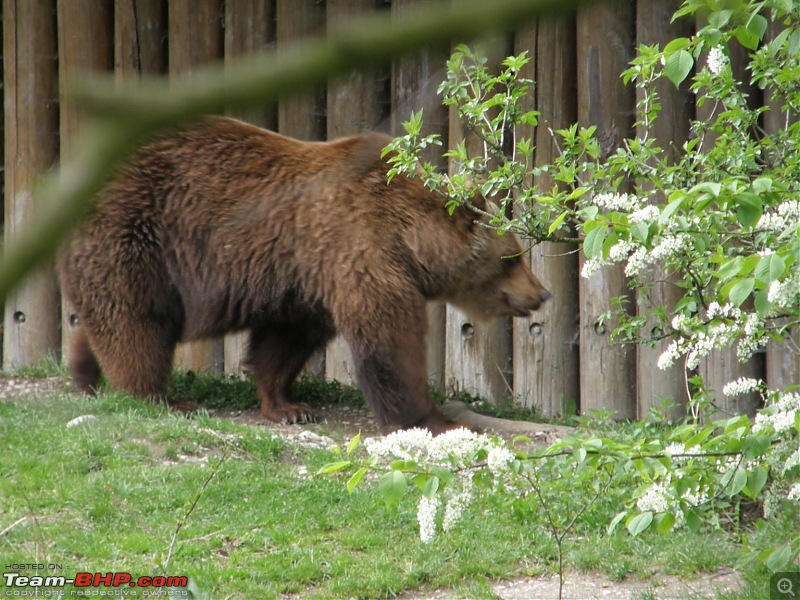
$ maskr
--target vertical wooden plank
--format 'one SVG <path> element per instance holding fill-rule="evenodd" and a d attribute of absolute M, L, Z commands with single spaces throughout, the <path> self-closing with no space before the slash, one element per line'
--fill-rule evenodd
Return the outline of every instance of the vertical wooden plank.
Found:
<path fill-rule="evenodd" d="M 114 11 L 114 31 L 115 35 L 114 58 L 115 75 L 118 81 L 136 80 L 143 74 L 165 74 L 167 67 L 167 0 L 115 0 Z"/>
<path fill-rule="evenodd" d="M 657 369 L 657 358 L 666 350 L 670 340 L 663 340 L 654 347 L 642 345 L 637 346 L 637 391 L 638 405 L 637 412 L 640 419 L 646 418 L 651 409 L 660 406 L 662 399 L 669 402 L 672 407 L 663 415 L 671 419 L 680 419 L 686 415 L 687 396 L 683 365 L 680 361 L 665 371 Z M 666 151 L 670 160 L 674 161 L 679 155 L 681 147 L 688 139 L 691 120 L 694 116 L 693 99 L 685 83 L 679 90 L 665 77 L 656 83 L 656 90 L 663 108 L 649 132 L 639 131 L 640 136 L 649 135 L 657 140 L 657 145 Z M 670 24 L 671 17 L 681 4 L 680 0 L 639 0 L 637 14 L 637 43 L 650 45 L 657 44 L 662 48 L 671 40 L 680 37 L 689 37 L 692 33 L 692 22 L 686 19 L 678 19 Z M 652 287 L 647 293 L 637 292 L 637 307 L 642 313 L 659 305 L 674 307 L 683 294 L 661 269 L 656 268 L 651 279 Z M 646 323 L 644 335 L 657 335 L 655 321 Z"/>
<path fill-rule="evenodd" d="M 426 50 L 413 57 L 397 61 L 393 67 L 392 80 L 392 116 L 391 135 L 404 135 L 402 122 L 408 120 L 412 112 L 422 110 L 425 126 L 424 134 L 440 134 L 442 141 L 447 140 L 448 124 L 448 111 L 442 104 L 436 89 L 445 76 L 445 65 L 448 53 L 446 47 Z M 445 303 L 429 303 L 427 310 L 428 330 L 426 344 L 429 382 L 433 385 L 440 387 L 444 386 L 446 309 Z M 392 5 L 392 14 L 399 17 L 411 14 L 421 4 L 421 0 L 393 0 Z M 445 168 L 446 162 L 441 155 L 444 149 L 432 146 L 425 151 L 424 159 Z"/>
<path fill-rule="evenodd" d="M 580 8 L 577 19 L 578 74 L 578 118 L 582 126 L 596 125 L 606 153 L 611 152 L 631 132 L 635 103 L 633 90 L 622 85 L 620 75 L 634 55 L 635 3 L 602 3 Z M 636 417 L 635 348 L 610 341 L 610 333 L 616 325 L 616 319 L 601 324 L 601 315 L 612 307 L 612 298 L 628 297 L 628 308 L 633 309 L 633 298 L 624 275 L 624 266 L 616 265 L 605 268 L 588 279 L 580 278 L 580 322 L 581 412 L 585 414 L 592 410 L 609 410 L 618 418 Z"/>
<path fill-rule="evenodd" d="M 313 91 L 281 99 L 278 104 L 278 131 L 284 135 L 305 140 L 320 140 L 325 138 L 326 131 L 325 122 L 325 88 L 321 87 Z M 325 4 L 316 0 L 276 0 L 276 11 L 277 47 L 279 52 L 286 51 L 291 52 L 293 42 L 318 33 L 325 23 Z"/>
<path fill-rule="evenodd" d="M 278 131 L 285 135 L 304 140 L 324 140 L 326 135 L 325 102 L 325 87 L 321 86 L 311 91 L 280 99 L 278 103 Z M 322 30 L 325 22 L 325 4 L 316 0 L 276 0 L 276 35 L 278 52 L 291 52 L 292 44 L 306 37 L 317 34 Z M 306 366 L 306 371 L 315 375 L 325 375 L 326 351 L 323 349 L 313 355 Z"/>
<path fill-rule="evenodd" d="M 787 334 L 788 341 L 782 345 L 771 341 L 766 345 L 766 378 L 767 386 L 772 389 L 784 389 L 789 386 L 800 384 L 800 329 L 796 328 Z M 771 109 L 764 114 L 764 129 L 770 135 L 786 129 L 786 114 L 780 110 L 784 102 L 784 98 L 776 97 L 769 87 L 765 91 L 765 105 Z M 774 39 L 782 31 L 781 23 L 771 22 L 767 32 L 767 41 Z M 797 122 L 797 115 L 793 115 L 788 124 L 791 125 Z"/>
<path fill-rule="evenodd" d="M 739 362 L 735 345 L 729 348 L 713 350 L 700 364 L 697 370 L 703 377 L 706 388 L 713 391 L 714 404 L 721 412 L 723 417 L 741 414 L 753 416 L 761 400 L 760 395 L 756 393 L 727 397 L 722 392 L 724 385 L 741 377 L 760 379 L 765 378 L 765 362 L 763 353 L 758 353 L 745 363 Z M 750 82 L 750 73 L 746 68 L 748 61 L 747 51 L 733 40 L 729 46 L 732 71 L 735 79 L 741 82 Z M 699 121 L 707 121 L 712 118 L 711 114 L 714 110 L 714 102 L 707 102 L 701 106 L 695 107 L 696 117 Z M 756 87 L 742 84 L 746 87 L 745 91 L 748 95 L 748 103 L 752 108 L 760 104 L 760 93 Z M 708 134 L 704 141 L 706 149 L 714 146 L 716 140 L 714 134 Z M 704 26 L 705 22 L 700 21 L 698 28 Z M 700 60 L 706 61 L 705 53 Z"/>
<path fill-rule="evenodd" d="M 348 74 L 329 82 L 327 93 L 327 138 L 331 140 L 346 136 L 376 129 L 383 117 L 381 105 L 383 99 L 378 77 L 375 72 L 353 71 Z M 341 337 L 337 337 L 328 346 L 326 353 L 325 371 L 326 377 L 348 383 L 354 381 L 354 370 L 349 347 Z M 375 10 L 378 5 L 376 0 L 327 0 L 327 23 L 329 28 L 346 23 L 355 16 Z"/>
<path fill-rule="evenodd" d="M 5 124 L 5 208 L 4 245 L 14 244 L 18 232 L 36 217 L 37 208 L 33 193 L 37 179 L 53 167 L 58 157 L 58 110 L 56 26 L 56 6 L 54 1 L 4 0 L 3 5 Z M 57 281 L 51 265 L 36 270 L 6 298 L 3 344 L 3 359 L 4 369 L 34 364 L 50 353 L 58 354 L 59 348 L 59 297 Z"/>
<path fill-rule="evenodd" d="M 110 71 L 113 64 L 113 2 L 109 0 L 58 0 L 58 30 L 60 101 L 60 158 L 62 163 L 70 159 L 73 146 L 80 132 L 83 116 L 77 105 L 64 92 L 72 83 L 80 81 L 89 71 L 101 72 Z M 62 351 L 64 356 L 68 358 L 71 339 L 78 321 L 76 316 L 69 303 L 65 300 L 62 304 Z"/>
<path fill-rule="evenodd" d="M 168 15 L 169 49 L 169 77 L 186 77 L 191 75 L 193 69 L 221 58 L 223 54 L 223 36 L 221 24 L 222 12 L 221 0 L 170 0 Z M 202 340 L 179 345 L 176 354 L 177 365 L 185 369 L 196 370 L 221 371 L 224 363 L 223 352 L 223 344 L 221 340 Z"/>
<path fill-rule="evenodd" d="M 224 48 L 226 65 L 238 57 L 258 51 L 264 50 L 275 43 L 275 4 L 273 0 L 225 0 L 225 29 Z M 224 342 L 224 367 L 226 372 L 238 375 L 243 374 L 247 353 L 247 332 L 225 335 Z M 277 110 L 275 104 L 261 107 L 244 110 L 228 111 L 228 115 L 268 129 L 277 129 Z"/>
<path fill-rule="evenodd" d="M 445 372 L 447 385 L 495 401 L 513 395 L 512 382 L 513 377 L 511 337 L 511 318 L 499 318 L 487 323 L 474 323 L 465 313 L 453 306 L 447 305 L 446 339 L 447 343 Z M 465 125 L 458 117 L 456 107 L 451 107 L 449 114 L 449 148 L 454 147 L 464 139 L 469 154 L 473 156 L 483 152 L 482 142 L 475 135 L 468 132 Z M 487 66 L 490 72 L 497 72 L 508 48 L 504 39 L 483 40 L 489 54 Z M 451 170 L 455 168 L 455 163 L 450 163 Z"/>
<path fill-rule="evenodd" d="M 554 297 L 528 319 L 513 319 L 513 387 L 515 396 L 525 406 L 534 407 L 539 414 L 549 417 L 565 415 L 570 405 L 578 406 L 580 387 L 578 355 L 578 289 L 577 256 L 571 244 L 542 243 L 532 248 L 528 256 L 531 268 Z M 527 49 L 532 59 L 521 74 L 536 81 L 535 88 L 525 100 L 524 110 L 536 109 L 541 113 L 539 126 L 535 130 L 535 165 L 541 166 L 551 163 L 558 152 L 550 131 L 569 126 L 577 120 L 575 22 L 574 16 L 554 18 L 542 18 L 539 23 L 516 32 L 515 54 Z M 554 182 L 550 176 L 543 176 L 535 183 L 543 194 L 552 188 Z M 530 137 L 530 131 L 522 134 Z"/>

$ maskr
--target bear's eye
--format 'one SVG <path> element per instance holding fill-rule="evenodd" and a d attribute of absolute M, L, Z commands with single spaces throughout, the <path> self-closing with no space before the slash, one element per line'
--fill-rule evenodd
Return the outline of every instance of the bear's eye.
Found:
<path fill-rule="evenodd" d="M 504 264 L 509 268 L 513 268 L 517 266 L 521 263 L 521 256 L 517 255 L 505 258 L 504 259 Z"/>

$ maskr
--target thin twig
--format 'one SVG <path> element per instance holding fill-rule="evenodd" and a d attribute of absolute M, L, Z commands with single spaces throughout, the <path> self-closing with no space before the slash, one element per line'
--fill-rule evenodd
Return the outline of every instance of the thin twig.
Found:
<path fill-rule="evenodd" d="M 6 534 L 16 527 L 18 525 L 22 523 L 28 519 L 28 516 L 24 516 L 19 519 L 1 531 L 0 532 L 0 537 L 4 536 Z"/>
<path fill-rule="evenodd" d="M 172 558 L 174 554 L 179 533 L 196 507 L 209 484 L 217 474 L 225 461 L 229 455 L 229 447 L 226 446 L 220 459 L 214 469 L 208 476 L 195 497 L 193 503 L 181 518 L 179 519 L 171 540 L 168 550 L 168 554 L 165 562 L 163 566 L 163 575 L 167 576 Z"/>

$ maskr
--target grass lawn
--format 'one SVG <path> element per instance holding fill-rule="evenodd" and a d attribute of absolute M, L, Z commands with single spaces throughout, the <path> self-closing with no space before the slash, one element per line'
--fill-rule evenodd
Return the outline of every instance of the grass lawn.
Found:
<path fill-rule="evenodd" d="M 167 574 L 188 577 L 194 597 L 229 598 L 390 598 L 404 591 L 447 589 L 457 597 L 492 597 L 491 584 L 496 580 L 555 572 L 555 547 L 540 516 L 496 507 L 485 501 L 466 513 L 456 530 L 425 545 L 418 538 L 415 500 L 409 499 L 394 513 L 385 508 L 373 486 L 361 484 L 352 495 L 345 490 L 346 476 L 314 476 L 316 469 L 337 459 L 330 451 L 298 447 L 268 428 L 211 416 L 203 409 L 188 418 L 120 394 L 105 393 L 93 398 L 61 393 L 0 402 L 0 552 L 4 564 L 62 564 L 63 570 L 51 574 L 74 576 L 76 572 L 129 572 L 135 577 Z M 580 522 L 565 546 L 567 569 L 601 572 L 613 579 L 668 574 L 691 575 L 734 565 L 743 553 L 741 535 L 729 527 L 712 528 L 695 535 L 683 529 L 666 536 L 647 534 L 632 539 L 624 529 L 608 536 L 604 527 L 619 508 L 601 503 Z M 253 406 L 252 386 L 227 379 L 190 378 L 177 377 L 172 392 L 213 405 Z M 359 402 L 359 393 L 340 386 L 307 379 L 297 393 L 312 402 Z M 768 587 L 769 574 L 758 565 L 743 573 L 749 587 L 731 598 L 763 597 Z M 747 533 L 751 544 L 788 535 L 778 522 Z M 65 425 L 79 415 L 95 415 L 93 419 L 70 429 Z M 347 441 L 343 435 L 315 426 L 313 430 Z"/>

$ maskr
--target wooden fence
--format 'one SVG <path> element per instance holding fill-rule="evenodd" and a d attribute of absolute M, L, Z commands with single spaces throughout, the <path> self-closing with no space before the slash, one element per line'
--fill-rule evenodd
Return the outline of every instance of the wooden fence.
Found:
<path fill-rule="evenodd" d="M 83 117 L 62 91 L 87 71 L 113 72 L 120 81 L 133 82 L 142 74 L 184 75 L 210 61 L 225 61 L 309 35 L 321 34 L 360 13 L 378 10 L 393 14 L 413 13 L 420 0 L 64 0 L 3 0 L 3 68 L 5 120 L 5 242 L 12 242 L 23 224 L 36 217 L 35 181 L 72 152 Z M 428 366 L 432 380 L 496 399 L 511 394 L 546 415 L 603 409 L 624 417 L 644 417 L 660 399 L 671 398 L 678 404 L 672 415 L 683 415 L 687 392 L 683 372 L 677 367 L 661 372 L 654 365 L 661 349 L 612 344 L 609 333 L 614 324 L 600 321 L 612 298 L 626 295 L 635 308 L 637 299 L 619 267 L 587 280 L 579 277 L 580 257 L 560 245 L 542 244 L 528 254 L 533 269 L 553 293 L 553 300 L 529 319 L 501 320 L 488 325 L 473 324 L 457 309 L 433 305 L 429 308 Z M 622 86 L 619 76 L 639 43 L 661 43 L 693 31 L 692 22 L 669 22 L 679 0 L 642 0 L 593 5 L 573 15 L 524 24 L 514 33 L 490 42 L 497 55 L 527 50 L 533 58 L 525 73 L 539 83 L 527 103 L 542 113 L 542 125 L 535 131 L 537 164 L 549 162 L 556 151 L 547 131 L 571 124 L 595 125 L 610 149 L 631 131 L 636 98 L 634 88 Z M 466 135 L 456 118 L 442 107 L 434 91 L 443 77 L 448 48 L 445 44 L 376 72 L 355 72 L 322 88 L 235 116 L 297 138 L 318 140 L 375 129 L 399 134 L 411 110 L 425 109 L 427 129 L 454 144 Z M 75 320 L 69 306 L 62 306 L 52 268 L 41 268 L 5 300 L 3 363 L 6 368 L 31 364 L 67 345 Z M 800 359 L 776 345 L 743 366 L 728 352 L 719 352 L 702 367 L 712 387 L 719 391 L 726 380 L 742 375 L 767 377 L 769 385 L 782 386 L 800 382 Z M 181 346 L 175 360 L 185 368 L 240 372 L 244 350 L 242 335 L 224 339 Z M 659 90 L 665 107 L 655 134 L 679 147 L 696 112 L 692 95 L 669 84 Z M 353 369 L 346 347 L 338 340 L 308 365 L 310 370 L 349 382 Z M 735 402 L 719 396 L 719 404 L 733 412 L 752 412 L 758 400 L 754 396 Z M 675 297 L 674 288 L 661 284 L 656 297 L 668 302 Z"/>

